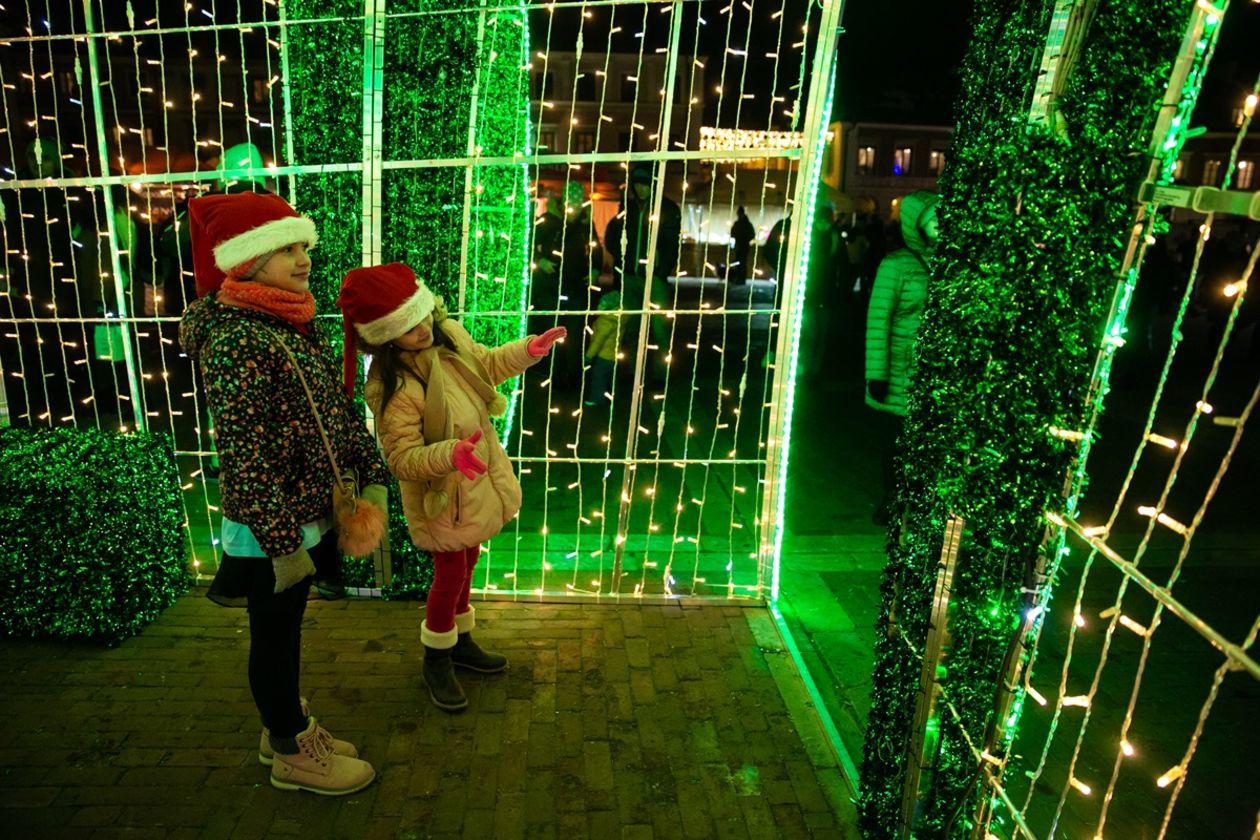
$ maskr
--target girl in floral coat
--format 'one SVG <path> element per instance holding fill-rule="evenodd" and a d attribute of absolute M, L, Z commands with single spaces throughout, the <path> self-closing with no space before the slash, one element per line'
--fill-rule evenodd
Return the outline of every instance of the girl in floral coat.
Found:
<path fill-rule="evenodd" d="M 313 574 L 336 578 L 339 556 L 331 521 L 333 473 L 324 440 L 325 433 L 341 469 L 355 469 L 363 491 L 359 506 L 379 519 L 367 542 L 378 540 L 384 519 L 386 471 L 374 442 L 339 386 L 339 376 L 328 343 L 314 319 L 314 300 L 308 287 L 311 264 L 307 251 L 316 241 L 315 225 L 275 195 L 243 193 L 194 198 L 189 209 L 198 300 L 189 307 L 179 327 L 183 350 L 199 364 L 214 425 L 220 464 L 223 558 L 208 595 L 219 604 L 248 607 L 250 628 L 249 685 L 264 725 L 258 761 L 270 767 L 273 786 L 340 796 L 360 790 L 374 779 L 374 770 L 349 742 L 334 739 L 313 717 L 299 694 L 301 624 Z"/>

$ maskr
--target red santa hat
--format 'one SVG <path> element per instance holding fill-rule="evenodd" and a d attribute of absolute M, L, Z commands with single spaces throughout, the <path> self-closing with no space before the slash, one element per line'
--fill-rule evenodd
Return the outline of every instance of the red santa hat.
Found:
<path fill-rule="evenodd" d="M 189 203 L 189 217 L 197 297 L 202 297 L 218 289 L 227 275 L 246 280 L 262 266 L 274 252 L 294 243 L 305 243 L 312 248 L 318 240 L 314 223 L 310 218 L 300 215 L 281 197 L 267 193 L 242 192 L 231 194 L 215 194 L 192 199 Z"/>
<path fill-rule="evenodd" d="M 382 346 L 408 332 L 435 310 L 435 296 L 407 265 L 391 263 L 386 265 L 356 268 L 346 274 L 336 303 L 342 309 L 345 334 L 344 367 L 345 386 L 348 394 L 353 394 L 355 374 L 355 335 L 366 344 L 376 347 Z"/>

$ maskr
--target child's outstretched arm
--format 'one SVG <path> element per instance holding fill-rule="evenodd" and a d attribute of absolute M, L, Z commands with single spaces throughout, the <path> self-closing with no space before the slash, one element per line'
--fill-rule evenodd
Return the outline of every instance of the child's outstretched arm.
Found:
<path fill-rule="evenodd" d="M 528 368 L 539 361 L 539 358 L 531 355 L 528 349 L 529 338 L 515 340 L 494 348 L 489 348 L 474 341 L 461 324 L 454 321 L 442 321 L 442 328 L 458 342 L 464 343 L 473 353 L 486 369 L 492 385 L 496 385 L 522 373 Z"/>

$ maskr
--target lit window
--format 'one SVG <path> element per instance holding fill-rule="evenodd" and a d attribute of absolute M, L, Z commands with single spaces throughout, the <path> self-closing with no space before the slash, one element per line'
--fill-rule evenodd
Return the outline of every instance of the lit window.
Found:
<path fill-rule="evenodd" d="M 1180 179 L 1184 170 L 1185 158 L 1179 157 L 1174 165 L 1173 174 L 1173 179 Z"/>
<path fill-rule="evenodd" d="M 872 146 L 865 146 L 857 148 L 857 165 L 858 173 L 868 175 L 874 173 L 875 161 L 875 148 Z"/>
<path fill-rule="evenodd" d="M 1206 185 L 1215 185 L 1219 183 L 1220 172 L 1222 161 L 1218 159 L 1210 159 L 1205 162 L 1204 167 L 1202 181 Z"/>
<path fill-rule="evenodd" d="M 893 175 L 907 175 L 911 173 L 912 163 L 912 149 L 909 147 L 902 147 L 894 149 L 893 170 Z"/>
<path fill-rule="evenodd" d="M 1255 162 L 1251 160 L 1243 160 L 1238 162 L 1235 186 L 1240 189 L 1251 189 L 1253 183 L 1255 168 Z"/>
<path fill-rule="evenodd" d="M 945 160 L 945 153 L 941 150 L 931 150 L 929 154 L 929 168 L 932 173 L 939 176 L 943 171 Z"/>

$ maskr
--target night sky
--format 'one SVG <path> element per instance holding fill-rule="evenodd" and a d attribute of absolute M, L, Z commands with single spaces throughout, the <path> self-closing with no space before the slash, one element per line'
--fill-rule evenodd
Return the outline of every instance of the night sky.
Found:
<path fill-rule="evenodd" d="M 840 40 L 838 82 L 834 112 L 837 119 L 879 122 L 953 124 L 952 111 L 958 92 L 957 70 L 968 44 L 972 3 L 967 0 L 845 0 L 843 25 L 846 31 Z M 1234 2 L 1230 8 L 1194 121 L 1215 130 L 1232 129 L 1232 113 L 1250 91 L 1260 69 L 1260 2 Z"/>
<path fill-rule="evenodd" d="M 964 0 L 846 0 L 843 15 L 844 34 L 839 41 L 837 93 L 832 116 L 838 120 L 924 124 L 952 124 L 951 112 L 958 93 L 958 69 L 968 43 L 971 3 Z"/>

